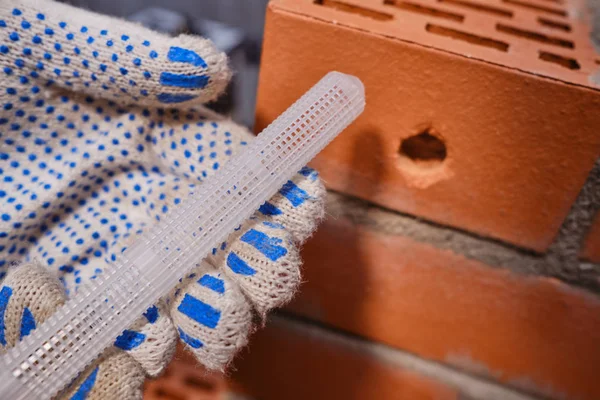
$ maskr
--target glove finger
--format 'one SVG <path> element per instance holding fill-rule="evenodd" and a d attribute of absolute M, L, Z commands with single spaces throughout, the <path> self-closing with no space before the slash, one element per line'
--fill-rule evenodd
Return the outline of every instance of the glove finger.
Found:
<path fill-rule="evenodd" d="M 39 264 L 30 263 L 20 265 L 11 269 L 4 280 L 0 289 L 0 353 L 13 346 L 23 338 L 31 333 L 38 325 L 42 323 L 61 305 L 67 300 L 64 291 L 59 279 Z"/>
<path fill-rule="evenodd" d="M 109 351 L 104 356 L 90 366 L 71 384 L 69 388 L 59 395 L 56 399 L 67 400 L 79 399 L 92 400 L 122 399 L 131 400 L 142 399 L 143 394 L 142 387 L 145 378 L 141 367 L 132 357 L 120 351 Z"/>
<path fill-rule="evenodd" d="M 300 268 L 301 260 L 292 236 L 282 225 L 269 221 L 262 215 L 258 213 L 243 224 L 221 245 L 220 249 L 215 249 L 209 260 L 220 271 L 226 276 L 237 283 L 261 317 L 265 317 L 267 312 L 288 302 L 293 296 L 300 282 Z"/>
<path fill-rule="evenodd" d="M 40 265 L 31 263 L 20 265 L 9 271 L 0 290 L 0 354 L 28 335 L 49 317 L 61 305 L 66 301 L 66 296 L 59 280 L 49 271 Z M 73 399 L 142 399 L 141 389 L 144 379 L 144 374 L 139 364 L 132 358 L 122 352 L 117 352 L 113 350 L 104 355 L 90 367 L 58 398 Z"/>
<path fill-rule="evenodd" d="M 0 31 L 0 62 L 6 71 L 28 71 L 31 75 L 65 88 L 114 101 L 120 104 L 136 103 L 149 106 L 187 106 L 214 100 L 225 88 L 230 78 L 226 55 L 218 51 L 209 40 L 187 35 L 171 38 L 127 21 L 101 15 L 53 1 L 7 0 L 0 3 L 0 17 L 2 24 Z"/>
<path fill-rule="evenodd" d="M 251 306 L 241 292 L 238 286 L 227 277 L 220 273 L 205 260 L 193 273 L 189 275 L 175 291 L 169 300 L 171 317 L 179 332 L 179 336 L 186 346 L 207 369 L 223 371 L 235 354 L 240 348 L 246 345 L 252 324 L 252 315 Z"/>
<path fill-rule="evenodd" d="M 308 167 L 304 167 L 291 179 L 268 201 L 259 208 L 259 213 L 263 215 L 265 219 L 283 226 L 290 232 L 297 243 L 302 244 L 314 231 L 325 215 L 325 206 L 326 190 L 316 171 Z"/>
<path fill-rule="evenodd" d="M 160 301 L 159 304 L 151 307 L 146 311 L 142 317 L 120 335 L 115 341 L 114 346 L 124 351 L 137 361 L 147 375 L 151 377 L 155 377 L 162 373 L 175 353 L 177 340 L 177 332 L 170 318 L 164 305 Z"/>
<path fill-rule="evenodd" d="M 160 301 L 155 305 L 151 306 L 146 312 L 116 338 L 114 346 L 130 355 L 142 368 L 147 376 L 156 377 L 164 370 L 175 353 L 177 341 L 177 332 L 168 314 L 167 307 Z M 113 242 L 108 249 L 116 248 L 116 252 L 121 252 L 135 241 L 141 232 L 133 235 L 124 234 L 118 244 Z M 100 259 L 91 260 L 91 264 L 103 265 Z M 85 271 L 80 274 L 76 269 L 77 278 L 85 277 Z M 88 279 L 93 278 L 88 275 Z"/>

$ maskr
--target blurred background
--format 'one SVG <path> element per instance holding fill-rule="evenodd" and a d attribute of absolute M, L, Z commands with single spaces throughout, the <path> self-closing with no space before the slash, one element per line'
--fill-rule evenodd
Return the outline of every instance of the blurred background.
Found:
<path fill-rule="evenodd" d="M 212 109 L 231 116 L 235 121 L 252 129 L 254 122 L 254 114 L 259 64 L 266 5 L 269 0 L 125 0 L 71 0 L 62 2 L 99 12 L 139 22 L 150 28 L 172 35 L 183 33 L 197 34 L 209 38 L 223 51 L 229 55 L 232 68 L 235 74 L 227 93 L 215 103 L 210 105 Z"/>

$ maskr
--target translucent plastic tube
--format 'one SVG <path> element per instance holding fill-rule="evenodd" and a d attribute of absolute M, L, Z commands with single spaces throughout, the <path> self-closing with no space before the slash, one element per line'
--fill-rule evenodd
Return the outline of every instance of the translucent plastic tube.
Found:
<path fill-rule="evenodd" d="M 130 325 L 160 298 L 166 295 L 190 269 L 197 265 L 238 226 L 255 212 L 261 204 L 273 196 L 282 185 L 307 163 L 363 111 L 365 103 L 363 84 L 355 77 L 331 71 L 253 140 L 245 150 L 228 162 L 220 172 L 201 185 L 199 192 L 184 202 L 165 219 L 146 233 L 122 254 L 95 282 L 81 288 L 77 294 L 31 334 L 0 358 L 0 399 L 49 399 L 65 387 L 92 362 Z"/>

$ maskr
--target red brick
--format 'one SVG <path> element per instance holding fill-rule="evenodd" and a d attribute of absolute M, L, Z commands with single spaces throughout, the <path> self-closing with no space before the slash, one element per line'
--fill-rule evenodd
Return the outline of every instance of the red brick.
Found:
<path fill-rule="evenodd" d="M 182 346 L 178 346 L 176 355 L 167 368 L 164 374 L 155 379 L 150 379 L 145 382 L 144 391 L 144 400 L 218 400 L 223 399 L 227 391 L 227 384 L 224 376 L 218 373 L 212 373 L 208 372 L 199 365 L 192 354 L 186 351 Z"/>
<path fill-rule="evenodd" d="M 587 238 L 585 242 L 582 256 L 587 260 L 597 263 L 600 263 L 600 213 L 596 215 L 596 216 L 593 224 L 588 234 Z"/>
<path fill-rule="evenodd" d="M 453 400 L 459 398 L 456 390 L 432 379 L 380 360 L 356 347 L 297 330 L 279 321 L 273 321 L 263 330 L 257 333 L 253 338 L 247 351 L 236 362 L 233 378 L 244 391 L 252 397 L 263 400 L 349 399 L 432 400 Z"/>
<path fill-rule="evenodd" d="M 363 115 L 314 160 L 330 188 L 363 198 L 387 207 L 540 251 L 544 251 L 552 241 L 600 152 L 600 113 L 589 111 L 600 109 L 600 92 L 589 77 L 597 68 L 588 37 L 588 27 L 583 20 L 539 12 L 498 0 L 483 2 L 489 6 L 511 10 L 515 17 L 508 18 L 458 6 L 447 1 L 415 0 L 411 2 L 464 16 L 463 23 L 383 5 L 383 0 L 352 0 L 326 1 L 331 7 L 314 4 L 313 0 L 274 0 L 268 8 L 257 105 L 257 129 L 261 130 L 328 71 L 337 70 L 358 76 L 366 86 L 367 104 Z M 422 162 L 399 156 L 401 141 L 428 129 L 445 143 L 447 156 L 442 162 Z M 427 23 L 509 43 L 511 49 L 507 52 L 426 31 Z M 498 23 L 573 41 L 575 50 L 495 30 Z M 538 58 L 541 50 L 577 59 L 580 69 L 574 70 Z M 538 17 L 569 24 L 572 32 L 563 32 L 540 25 Z M 580 4 L 559 5 L 549 2 L 537 2 L 540 6 L 577 11 Z M 393 16 L 392 20 L 369 14 L 352 5 Z"/>
<path fill-rule="evenodd" d="M 460 367 L 526 390 L 544 394 L 551 398 L 600 399 L 600 382 L 597 378 L 600 361 L 600 299 L 553 279 L 523 275 L 487 266 L 449 251 L 440 250 L 406 237 L 381 234 L 342 219 L 327 219 L 303 250 L 305 282 L 300 294 L 290 307 L 293 312 L 424 357 Z"/>

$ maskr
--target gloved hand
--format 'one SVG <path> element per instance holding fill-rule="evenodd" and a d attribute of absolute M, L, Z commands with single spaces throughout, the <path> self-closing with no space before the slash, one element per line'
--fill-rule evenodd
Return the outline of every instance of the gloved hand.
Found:
<path fill-rule="evenodd" d="M 226 57 L 202 38 L 187 36 L 168 38 L 128 22 L 102 16 L 57 3 L 38 0 L 2 0 L 0 10 L 0 279 L 9 271 L 0 290 L 0 352 L 15 344 L 40 324 L 81 285 L 98 277 L 106 266 L 143 231 L 166 215 L 253 137 L 243 128 L 197 106 L 216 98 L 230 79 Z M 260 317 L 291 298 L 300 280 L 298 246 L 311 234 L 323 212 L 324 190 L 315 172 L 305 167 L 190 275 L 170 295 L 151 308 L 115 341 L 114 345 L 61 396 L 76 398 L 123 399 L 139 398 L 144 377 L 159 375 L 173 353 L 178 337 L 206 368 L 222 370 L 240 347 L 244 346 L 255 316 Z"/>

